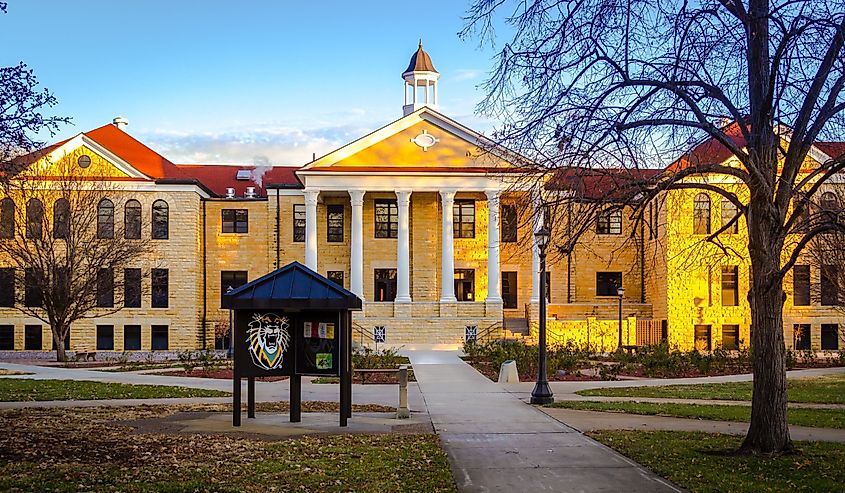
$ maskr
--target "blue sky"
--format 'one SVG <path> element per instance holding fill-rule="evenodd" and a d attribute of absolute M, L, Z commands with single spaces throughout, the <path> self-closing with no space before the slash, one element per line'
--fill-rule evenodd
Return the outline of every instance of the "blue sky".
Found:
<path fill-rule="evenodd" d="M 421 37 L 441 76 L 439 88 L 441 111 L 478 130 L 489 131 L 493 123 L 472 114 L 483 95 L 478 86 L 492 66 L 493 47 L 479 48 L 477 39 L 462 41 L 457 36 L 468 3 L 460 0 L 398 1 L 157 1 L 84 1 L 10 0 L 9 13 L 0 17 L 0 64 L 7 66 L 23 61 L 33 68 L 42 86 L 50 89 L 60 101 L 54 113 L 73 117 L 74 125 L 63 128 L 56 140 L 100 126 L 120 114 L 130 121 L 128 131 L 175 162 L 248 163 L 267 157 L 272 164 L 300 164 L 364 134 L 401 116 L 403 72 Z"/>

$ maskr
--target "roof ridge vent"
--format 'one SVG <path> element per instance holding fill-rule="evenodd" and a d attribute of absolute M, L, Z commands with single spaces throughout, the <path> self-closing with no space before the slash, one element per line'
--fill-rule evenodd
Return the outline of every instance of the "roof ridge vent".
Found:
<path fill-rule="evenodd" d="M 230 198 L 228 199 L 235 198 L 235 189 L 230 187 L 227 187 L 226 189 L 226 193 L 225 198 Z"/>
<path fill-rule="evenodd" d="M 256 191 L 255 193 L 256 187 L 246 187 L 245 198 L 256 198 L 257 196 Z"/>

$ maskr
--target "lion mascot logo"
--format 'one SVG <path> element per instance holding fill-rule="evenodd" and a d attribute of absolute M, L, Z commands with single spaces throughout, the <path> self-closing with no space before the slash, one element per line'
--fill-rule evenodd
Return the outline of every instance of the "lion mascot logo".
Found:
<path fill-rule="evenodd" d="M 247 335 L 247 344 L 249 353 L 255 365 L 266 370 L 281 368 L 283 361 L 283 357 L 290 344 L 289 321 L 287 317 L 281 317 L 275 314 L 254 314 L 252 321 L 248 324 Z"/>

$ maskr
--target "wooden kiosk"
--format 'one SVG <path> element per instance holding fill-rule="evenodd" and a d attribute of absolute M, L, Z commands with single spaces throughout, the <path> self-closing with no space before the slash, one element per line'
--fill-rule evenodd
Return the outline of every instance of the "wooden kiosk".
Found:
<path fill-rule="evenodd" d="M 356 295 L 299 263 L 294 262 L 231 291 L 223 296 L 222 307 L 234 311 L 234 361 L 233 384 L 233 426 L 241 426 L 241 379 L 247 377 L 248 418 L 255 418 L 255 378 L 265 376 L 290 376 L 290 422 L 301 421 L 301 376 L 340 376 L 340 426 L 345 426 L 352 413 L 352 372 L 351 349 L 352 311 L 362 310 L 362 301 Z"/>

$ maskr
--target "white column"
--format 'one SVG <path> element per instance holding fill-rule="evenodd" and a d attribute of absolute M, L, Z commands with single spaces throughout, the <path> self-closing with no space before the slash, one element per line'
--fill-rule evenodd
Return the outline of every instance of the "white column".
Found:
<path fill-rule="evenodd" d="M 486 193 L 488 200 L 488 292 L 486 301 L 493 302 L 502 302 L 500 290 L 500 244 L 499 221 L 499 212 L 500 198 L 498 190 L 487 190 Z"/>
<path fill-rule="evenodd" d="M 319 190 L 311 189 L 305 189 L 306 218 L 305 233 L 305 265 L 311 269 L 317 272 L 317 206 Z"/>
<path fill-rule="evenodd" d="M 442 209 L 442 240 L 441 257 L 442 261 L 441 280 L 441 302 L 456 302 L 454 291 L 454 252 L 453 229 L 453 213 L 455 190 L 440 190 Z"/>
<path fill-rule="evenodd" d="M 539 251 L 539 247 L 536 241 L 536 235 L 532 234 L 532 250 L 533 254 L 532 259 L 532 287 L 530 303 L 539 303 L 540 299 L 539 287 L 540 266 Z M 541 229 L 544 221 L 541 198 L 539 190 L 532 193 L 533 211 L 533 234 Z"/>
<path fill-rule="evenodd" d="M 433 85 L 433 103 L 436 107 L 438 104 L 437 85 L 437 81 L 435 81 Z"/>
<path fill-rule="evenodd" d="M 351 234 L 350 275 L 350 290 L 363 300 L 364 299 L 363 280 L 363 205 L 365 190 L 349 190 L 352 211 Z"/>
<path fill-rule="evenodd" d="M 404 106 L 408 104 L 408 85 L 407 81 L 403 81 L 404 102 Z"/>
<path fill-rule="evenodd" d="M 395 300 L 396 303 L 411 303 L 410 288 L 410 257 L 409 238 L 410 240 L 409 227 L 410 201 L 411 191 L 404 190 L 395 192 L 397 196 L 398 216 L 397 257 L 397 294 Z"/>

